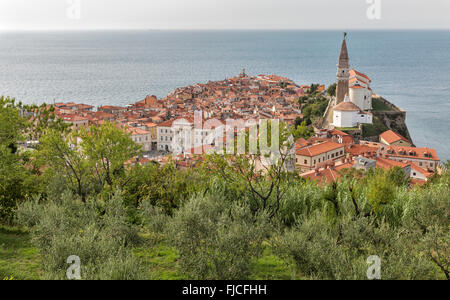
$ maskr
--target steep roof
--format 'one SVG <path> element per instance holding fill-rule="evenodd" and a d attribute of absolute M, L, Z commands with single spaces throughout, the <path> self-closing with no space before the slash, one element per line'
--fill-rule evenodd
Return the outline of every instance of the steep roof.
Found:
<path fill-rule="evenodd" d="M 381 138 L 390 144 L 402 140 L 409 143 L 409 141 L 405 138 L 399 134 L 391 130 L 387 130 L 389 131 L 386 131 L 381 134 L 380 133 L 380 138 Z"/>
<path fill-rule="evenodd" d="M 349 58 L 348 53 L 346 42 L 346 40 L 344 37 L 342 44 L 340 53 L 339 60 L 347 60 L 347 62 Z"/>
<path fill-rule="evenodd" d="M 352 77 L 357 75 L 364 78 L 370 82 L 371 80 L 368 76 L 362 73 L 357 71 L 358 70 L 353 69 L 349 71 L 350 76 Z"/>

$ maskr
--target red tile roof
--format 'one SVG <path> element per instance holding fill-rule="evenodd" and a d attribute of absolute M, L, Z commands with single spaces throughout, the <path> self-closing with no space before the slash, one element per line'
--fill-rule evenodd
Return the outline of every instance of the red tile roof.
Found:
<path fill-rule="evenodd" d="M 399 141 L 402 140 L 409 143 L 409 141 L 405 138 L 399 134 L 391 130 L 390 130 L 383 132 L 381 135 L 380 133 L 380 138 L 381 138 L 387 142 L 387 143 L 391 144 Z"/>
<path fill-rule="evenodd" d="M 358 106 L 351 102 L 342 102 L 332 108 L 335 110 L 340 111 L 359 111 L 361 110 Z"/>
<path fill-rule="evenodd" d="M 427 160 L 440 161 L 440 160 L 437 155 L 435 149 L 427 148 L 406 147 L 402 146 L 396 146 L 390 145 L 392 146 L 388 146 L 386 152 L 386 156 L 398 157 L 403 158 L 416 159 Z"/>
<path fill-rule="evenodd" d="M 385 159 L 386 158 L 377 157 L 376 163 L 376 167 L 378 168 L 382 168 L 388 170 L 395 167 L 399 167 L 403 169 L 404 168 L 410 165 L 412 163 L 406 163 L 393 160 Z"/>
<path fill-rule="evenodd" d="M 296 154 L 306 156 L 313 157 L 330 151 L 345 147 L 343 146 L 345 145 L 327 141 L 322 143 L 313 145 L 299 149 L 297 149 Z"/>
<path fill-rule="evenodd" d="M 354 69 L 353 69 L 349 71 L 350 76 L 355 76 L 357 75 L 366 79 L 370 81 L 372 80 L 366 75 L 362 73 L 357 71 Z"/>

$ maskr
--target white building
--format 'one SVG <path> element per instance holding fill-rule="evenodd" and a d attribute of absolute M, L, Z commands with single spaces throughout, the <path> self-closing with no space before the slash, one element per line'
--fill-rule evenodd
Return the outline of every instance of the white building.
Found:
<path fill-rule="evenodd" d="M 346 127 L 350 128 L 358 126 L 358 124 L 372 124 L 373 120 L 373 117 L 371 113 L 363 111 L 356 105 L 350 101 L 348 96 L 346 96 L 343 102 L 337 105 L 333 108 L 333 125 L 336 127 Z"/>
<path fill-rule="evenodd" d="M 181 118 L 164 122 L 157 125 L 157 150 L 171 152 L 176 154 L 180 154 L 188 152 L 197 147 L 204 145 L 209 145 L 213 144 L 217 133 L 223 131 L 224 127 L 223 123 L 217 120 L 212 119 L 205 121 L 201 120 L 201 124 L 197 124 L 198 128 L 194 126 L 194 119 L 188 117 L 184 118 Z"/>
<path fill-rule="evenodd" d="M 350 101 L 363 110 L 372 110 L 372 97 L 373 93 L 370 87 L 371 80 L 368 76 L 353 69 L 354 70 L 350 70 L 349 89 L 349 93 Z"/>
<path fill-rule="evenodd" d="M 186 118 L 181 118 L 173 121 L 172 126 L 173 138 L 172 147 L 171 151 L 176 154 L 180 154 L 190 150 L 193 146 L 194 134 L 194 122 Z"/>
<path fill-rule="evenodd" d="M 173 151 L 172 146 L 173 134 L 172 130 L 172 126 L 173 120 L 169 120 L 158 124 L 157 129 L 157 150 L 162 151 L 172 152 Z"/>

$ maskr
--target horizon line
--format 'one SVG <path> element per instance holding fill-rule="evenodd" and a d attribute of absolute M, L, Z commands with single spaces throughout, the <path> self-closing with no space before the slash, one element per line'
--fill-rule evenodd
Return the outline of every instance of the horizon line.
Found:
<path fill-rule="evenodd" d="M 135 28 L 41 28 L 35 29 L 31 28 L 15 29 L 0 28 L 0 32 L 60 32 L 69 31 L 73 32 L 86 31 L 450 31 L 450 27 L 448 28 L 351 28 L 353 29 L 345 28 L 211 28 L 213 29 L 205 28 Z"/>

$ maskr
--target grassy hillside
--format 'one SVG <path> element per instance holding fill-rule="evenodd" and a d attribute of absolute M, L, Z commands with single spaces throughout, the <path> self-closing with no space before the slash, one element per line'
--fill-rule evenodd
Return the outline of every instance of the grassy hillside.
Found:
<path fill-rule="evenodd" d="M 21 229 L 4 226 L 0 228 L 0 279 L 27 280 L 36 280 L 41 278 L 42 272 L 41 258 L 36 247 L 32 246 L 29 234 Z M 178 263 L 179 255 L 176 249 L 161 242 L 154 245 L 147 244 L 133 249 L 134 256 L 140 260 L 146 271 L 146 279 L 151 280 L 187 280 L 188 278 L 180 273 Z M 284 261 L 272 253 L 267 246 L 261 258 L 252 260 L 250 279 L 257 280 L 280 280 L 301 279 L 300 275 L 295 272 L 292 266 L 287 265 Z"/>
<path fill-rule="evenodd" d="M 41 259 L 38 253 L 38 249 L 32 246 L 29 234 L 17 228 L 9 227 L 0 227 L 0 279 L 11 278 L 20 280 L 29 279 L 39 279 L 42 273 L 41 266 Z"/>

